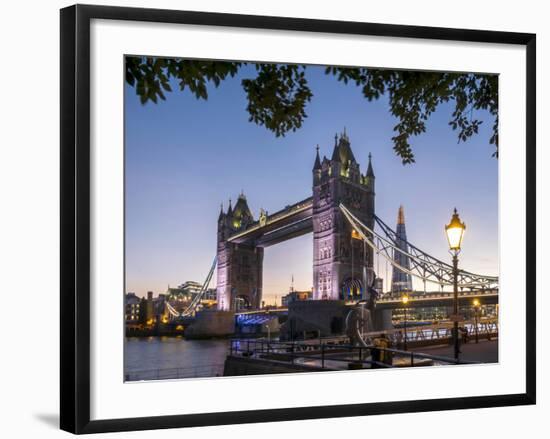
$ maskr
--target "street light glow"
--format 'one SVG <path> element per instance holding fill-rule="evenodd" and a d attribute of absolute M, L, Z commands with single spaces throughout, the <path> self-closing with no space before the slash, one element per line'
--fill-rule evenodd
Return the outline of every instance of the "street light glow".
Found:
<path fill-rule="evenodd" d="M 455 207 L 453 215 L 449 224 L 445 226 L 445 229 L 449 245 L 450 250 L 456 251 L 460 251 L 466 225 L 463 222 L 462 224 L 457 211 Z"/>

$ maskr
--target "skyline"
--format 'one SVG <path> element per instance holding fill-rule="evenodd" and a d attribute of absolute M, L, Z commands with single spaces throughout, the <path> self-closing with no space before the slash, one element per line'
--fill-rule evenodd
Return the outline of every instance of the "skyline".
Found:
<path fill-rule="evenodd" d="M 314 95 L 306 110 L 309 116 L 300 130 L 280 138 L 247 120 L 246 100 L 239 80 L 251 73 L 251 67 L 233 78 L 223 81 L 218 89 L 210 88 L 208 101 L 198 101 L 187 92 L 170 92 L 166 101 L 142 106 L 132 87 L 125 87 L 126 176 L 126 292 L 132 291 L 141 296 L 150 290 L 157 294 L 188 280 L 202 282 L 215 255 L 216 243 L 216 225 L 221 201 L 226 209 L 229 197 L 235 202 L 242 190 L 256 219 L 261 207 L 271 213 L 311 195 L 312 168 L 318 143 L 321 155 L 331 156 L 335 132 L 347 131 L 354 154 L 364 172 L 371 152 L 376 180 L 376 213 L 394 229 L 399 205 L 404 205 L 408 240 L 443 261 L 450 262 L 443 226 L 449 222 L 453 208 L 457 207 L 467 227 L 460 267 L 466 270 L 491 275 L 498 274 L 498 161 L 491 156 L 493 146 L 489 144 L 490 122 L 482 123 L 479 135 L 457 145 L 456 133 L 448 126 L 451 110 L 448 104 L 436 111 L 427 124 L 427 131 L 411 140 L 417 163 L 404 166 L 392 150 L 391 140 L 395 119 L 389 114 L 386 98 L 368 103 L 355 85 L 343 85 L 322 72 L 323 67 L 308 66 L 308 78 Z M 265 249 L 263 295 L 267 304 L 287 293 L 293 275 L 295 290 L 310 290 L 312 283 L 312 235 L 310 234 Z M 379 277 L 387 277 L 383 266 Z"/>

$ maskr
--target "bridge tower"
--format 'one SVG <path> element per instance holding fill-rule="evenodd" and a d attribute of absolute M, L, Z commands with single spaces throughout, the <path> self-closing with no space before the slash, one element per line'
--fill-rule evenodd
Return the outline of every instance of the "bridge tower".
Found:
<path fill-rule="evenodd" d="M 409 257 L 404 253 L 408 253 L 408 248 L 406 232 L 404 211 L 403 206 L 399 206 L 396 231 L 396 240 L 395 244 L 402 252 L 394 249 L 393 256 L 393 260 L 402 267 L 409 269 L 410 267 L 410 262 Z M 411 275 L 398 268 L 393 267 L 392 272 L 391 294 L 398 294 L 412 291 L 412 282 Z"/>
<path fill-rule="evenodd" d="M 245 195 L 241 193 L 233 209 L 230 200 L 227 212 L 224 211 L 222 206 L 218 220 L 217 249 L 217 305 L 219 310 L 228 311 L 234 311 L 240 308 L 249 306 L 255 309 L 260 308 L 262 293 L 262 282 L 263 248 L 251 245 L 232 243 L 227 240 L 230 236 L 241 231 L 255 221 L 248 206 Z"/>
<path fill-rule="evenodd" d="M 336 135 L 332 156 L 330 160 L 325 157 L 321 161 L 318 148 L 313 170 L 313 211 L 312 215 L 314 240 L 313 271 L 314 300 L 329 299 L 334 300 L 366 297 L 366 287 L 372 283 L 374 277 L 373 266 L 373 250 L 361 240 L 352 235 L 352 230 L 338 207 L 341 202 L 370 228 L 374 228 L 375 200 L 375 178 L 369 153 L 367 172 L 363 175 L 353 153 L 348 136 L 345 131 L 340 136 Z"/>

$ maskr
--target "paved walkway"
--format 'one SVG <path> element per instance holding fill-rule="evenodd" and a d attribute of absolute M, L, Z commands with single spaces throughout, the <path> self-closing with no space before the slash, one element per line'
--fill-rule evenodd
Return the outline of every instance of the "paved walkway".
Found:
<path fill-rule="evenodd" d="M 470 361 L 475 361 L 487 363 L 494 363 L 498 362 L 498 340 L 485 341 L 481 339 L 477 345 L 474 340 L 460 346 L 461 351 L 460 358 L 461 360 Z M 454 357 L 454 346 L 450 345 L 445 346 L 422 347 L 412 349 L 416 352 L 448 357 Z"/>

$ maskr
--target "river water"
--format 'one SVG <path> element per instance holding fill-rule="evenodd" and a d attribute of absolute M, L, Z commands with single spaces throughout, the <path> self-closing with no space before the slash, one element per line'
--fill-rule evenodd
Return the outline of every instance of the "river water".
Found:
<path fill-rule="evenodd" d="M 230 341 L 222 339 L 218 340 L 187 340 L 182 337 L 126 337 L 125 342 L 125 370 L 124 374 L 127 381 L 188 378 L 195 377 L 214 377 L 223 375 L 224 362 L 229 350 Z"/>

